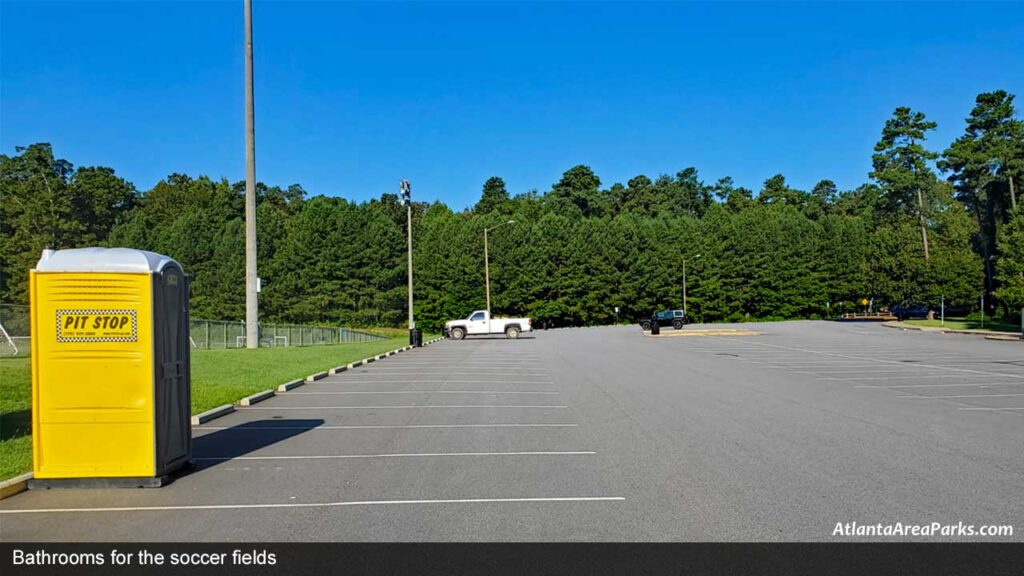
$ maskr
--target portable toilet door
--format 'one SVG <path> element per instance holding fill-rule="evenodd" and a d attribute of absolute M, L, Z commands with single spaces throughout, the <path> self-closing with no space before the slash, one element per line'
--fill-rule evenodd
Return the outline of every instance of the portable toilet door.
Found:
<path fill-rule="evenodd" d="M 154 363 L 156 374 L 156 475 L 162 477 L 185 463 L 191 457 L 190 399 L 189 280 L 178 263 L 171 261 L 153 276 L 154 300 Z"/>

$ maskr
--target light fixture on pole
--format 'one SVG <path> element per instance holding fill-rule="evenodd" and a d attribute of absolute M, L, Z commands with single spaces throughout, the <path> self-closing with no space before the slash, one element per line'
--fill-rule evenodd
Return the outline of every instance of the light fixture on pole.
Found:
<path fill-rule="evenodd" d="M 687 258 L 683 257 L 683 262 L 682 268 L 683 274 L 683 304 L 684 318 L 689 322 L 689 318 L 687 308 L 687 287 L 686 264 Z M 698 259 L 703 255 L 698 254 L 689 259 L 694 260 Z"/>
<path fill-rule="evenodd" d="M 403 178 L 400 182 L 400 195 L 401 201 L 407 208 L 407 276 L 408 286 L 407 290 L 408 296 L 408 320 L 410 339 L 410 345 L 415 346 L 419 346 L 420 342 L 415 330 L 413 298 L 413 281 L 412 248 L 411 207 L 411 183 Z"/>
<path fill-rule="evenodd" d="M 490 317 L 491 311 L 491 303 L 489 281 L 489 268 L 488 245 L 488 235 L 489 231 L 494 230 L 503 226 L 516 224 L 515 220 L 510 220 L 493 228 L 484 228 L 484 245 L 485 267 L 486 306 L 488 317 Z"/>

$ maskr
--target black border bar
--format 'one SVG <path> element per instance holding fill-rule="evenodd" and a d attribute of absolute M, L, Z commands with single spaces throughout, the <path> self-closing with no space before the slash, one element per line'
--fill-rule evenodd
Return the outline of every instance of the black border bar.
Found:
<path fill-rule="evenodd" d="M 485 575 L 533 576 L 706 574 L 711 575 L 839 575 L 964 576 L 971 575 L 1006 576 L 1024 574 L 1024 543 L 635 543 L 538 543 L 534 544 L 402 543 L 183 543 L 25 544 L 1 543 L 0 574 L 53 574 L 114 576 L 123 574 L 212 575 L 218 576 L 276 574 L 299 575 L 325 574 L 350 576 L 373 575 Z M 15 549 L 30 555 L 41 549 L 51 554 L 100 554 L 107 558 L 103 565 L 54 566 L 14 565 Z M 112 565 L 108 558 L 114 549 L 137 558 L 141 550 L 164 555 L 166 565 Z M 171 554 L 226 554 L 227 565 L 171 566 Z M 273 565 L 232 565 L 231 560 L 234 550 L 275 556 Z"/>

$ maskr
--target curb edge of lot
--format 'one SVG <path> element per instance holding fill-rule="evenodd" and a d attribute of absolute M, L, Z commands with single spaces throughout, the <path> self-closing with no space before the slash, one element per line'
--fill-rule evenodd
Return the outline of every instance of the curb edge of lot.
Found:
<path fill-rule="evenodd" d="M 239 399 L 236 404 L 244 407 L 263 401 L 301 386 L 370 362 L 392 356 L 402 352 L 412 350 L 413 346 L 409 345 L 385 353 L 374 358 L 369 358 L 333 368 L 324 372 L 319 372 L 302 379 L 296 379 L 282 384 L 274 388 L 262 391 Z M 0 501 L 27 490 L 28 482 L 34 477 L 33 472 L 28 472 L 0 482 Z M 190 426 L 197 426 L 219 418 L 228 414 L 235 412 L 235 404 L 225 404 L 190 417 Z M 443 340 L 444 336 L 424 342 L 424 346 Z"/>
<path fill-rule="evenodd" d="M 33 473 L 29 472 L 0 482 L 0 500 L 5 499 L 27 490 L 27 484 L 33 477 Z"/>
<path fill-rule="evenodd" d="M 276 396 L 275 389 L 268 389 L 263 391 L 244 397 L 237 402 L 241 406 L 249 406 Z"/>
<path fill-rule="evenodd" d="M 235 411 L 235 406 L 232 404 L 225 404 L 192 416 L 190 420 L 192 426 L 197 426 Z"/>
<path fill-rule="evenodd" d="M 1021 334 L 1011 332 L 1000 332 L 984 330 L 975 330 L 949 329 L 942 327 L 935 327 L 908 325 L 891 321 L 881 322 L 882 327 L 895 329 L 947 334 L 956 334 L 978 336 L 982 336 L 987 339 L 1013 341 L 1022 340 Z"/>
<path fill-rule="evenodd" d="M 282 384 L 277 387 L 277 392 L 286 392 L 295 388 L 302 386 L 306 383 L 304 379 L 296 379 L 283 384 Z"/>

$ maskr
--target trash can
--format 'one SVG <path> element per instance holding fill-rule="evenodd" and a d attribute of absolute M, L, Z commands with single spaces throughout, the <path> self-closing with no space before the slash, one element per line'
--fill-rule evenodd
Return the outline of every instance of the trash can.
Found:
<path fill-rule="evenodd" d="M 414 328 L 410 330 L 410 345 L 414 347 L 422 347 L 422 329 Z"/>
<path fill-rule="evenodd" d="M 660 327 L 658 321 L 657 314 L 651 316 L 651 329 L 650 331 L 651 335 L 660 335 Z"/>
<path fill-rule="evenodd" d="M 189 300 L 188 279 L 180 265 L 171 258 L 154 253 L 124 248 L 86 248 L 55 251 L 46 250 L 30 276 L 31 309 L 33 478 L 29 488 L 43 488 L 58 485 L 111 487 L 124 486 L 160 486 L 166 482 L 168 474 L 191 461 Z"/>

